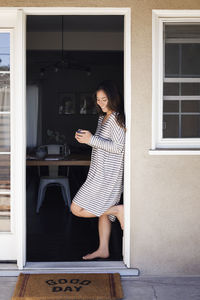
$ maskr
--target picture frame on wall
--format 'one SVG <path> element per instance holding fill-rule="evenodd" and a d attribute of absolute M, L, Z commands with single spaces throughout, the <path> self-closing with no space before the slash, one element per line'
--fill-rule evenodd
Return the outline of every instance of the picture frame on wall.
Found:
<path fill-rule="evenodd" d="M 76 114 L 76 97 L 75 93 L 60 93 L 59 96 L 59 106 L 58 110 L 59 114 L 65 115 Z"/>
<path fill-rule="evenodd" d="M 81 115 L 90 114 L 97 114 L 96 106 L 92 97 L 92 93 L 80 93 L 80 107 L 79 112 Z"/>

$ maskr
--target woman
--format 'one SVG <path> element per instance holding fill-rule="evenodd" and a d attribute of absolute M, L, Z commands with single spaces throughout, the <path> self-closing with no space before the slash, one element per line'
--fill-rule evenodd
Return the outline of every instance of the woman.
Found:
<path fill-rule="evenodd" d="M 117 217 L 123 230 L 124 224 L 124 212 L 123 205 L 118 205 L 123 187 L 124 148 L 125 144 L 125 132 L 124 117 L 120 95 L 116 86 L 113 82 L 108 80 L 102 82 L 97 88 L 95 94 L 97 108 L 100 114 L 96 131 L 93 136 L 88 130 L 78 130 L 75 135 L 76 140 L 80 143 L 89 144 L 92 148 L 91 163 L 87 178 L 85 182 L 74 197 L 71 207 L 72 213 L 79 217 L 99 217 L 98 229 L 99 231 L 99 248 L 94 252 L 83 257 L 84 260 L 90 260 L 96 258 L 105 258 L 109 257 L 109 241 L 111 229 L 111 225 L 110 221 L 114 221 Z"/>

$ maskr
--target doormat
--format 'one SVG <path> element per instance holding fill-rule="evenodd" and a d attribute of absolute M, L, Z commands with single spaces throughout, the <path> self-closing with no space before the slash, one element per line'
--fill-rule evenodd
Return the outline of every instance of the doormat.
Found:
<path fill-rule="evenodd" d="M 21 273 L 18 278 L 12 300 L 52 300 L 83 299 L 87 300 L 91 299 L 94 300 L 96 299 L 101 300 L 122 299 L 123 295 L 120 277 L 120 273 L 86 274 L 25 274 Z"/>

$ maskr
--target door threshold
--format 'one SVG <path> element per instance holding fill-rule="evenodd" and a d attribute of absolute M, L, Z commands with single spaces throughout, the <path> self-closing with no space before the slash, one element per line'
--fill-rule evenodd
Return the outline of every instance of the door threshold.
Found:
<path fill-rule="evenodd" d="M 123 261 L 90 261 L 88 262 L 83 261 L 79 262 L 27 262 L 25 266 L 22 270 L 19 270 L 15 264 L 13 264 L 8 268 L 0 266 L 0 276 L 17 276 L 21 273 L 39 274 L 52 273 L 120 273 L 121 276 L 139 276 L 139 270 L 135 268 L 128 268 L 124 265 Z"/>
<path fill-rule="evenodd" d="M 125 276 L 138 276 L 139 274 L 139 270 L 134 268 L 128 268 L 124 265 L 123 261 L 77 261 L 72 262 L 27 262 L 23 270 L 23 272 L 40 273 L 50 273 L 54 272 L 59 273 L 120 273 L 120 275 Z"/>

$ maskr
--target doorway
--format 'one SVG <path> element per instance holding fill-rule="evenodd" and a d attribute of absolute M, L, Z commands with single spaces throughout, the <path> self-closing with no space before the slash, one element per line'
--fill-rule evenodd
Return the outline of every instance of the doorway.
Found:
<path fill-rule="evenodd" d="M 13 74 L 14 88 L 15 101 L 12 102 L 14 115 L 13 120 L 12 133 L 11 131 L 12 140 L 17 141 L 12 148 L 12 168 L 14 176 L 12 178 L 12 192 L 14 209 L 12 210 L 15 214 L 17 222 L 16 226 L 13 228 L 18 238 L 13 241 L 15 246 L 12 247 L 16 249 L 15 259 L 17 260 L 17 267 L 21 270 L 25 268 L 27 259 L 26 254 L 26 108 L 26 22 L 27 16 L 32 15 L 110 15 L 124 15 L 124 102 L 126 118 L 126 128 L 127 126 L 126 139 L 124 181 L 124 196 L 125 218 L 125 226 L 123 234 L 123 266 L 130 268 L 130 254 L 131 248 L 130 237 L 130 222 L 131 218 L 130 214 L 131 194 L 131 185 L 130 181 L 131 177 L 131 9 L 127 8 L 85 7 L 20 7 L 19 9 L 8 8 L 6 10 L 1 9 L 1 16 L 2 28 L 15 28 L 14 40 L 15 38 L 14 46 L 16 51 L 13 51 L 13 57 L 15 62 Z M 77 264 L 65 264 L 65 269 L 72 265 L 77 271 L 80 267 L 80 262 Z M 5 252 L 10 253 L 10 248 L 3 242 Z M 14 16 L 14 24 L 11 24 L 11 16 Z M 7 255 L 7 261 L 13 258 L 9 255 Z M 52 268 L 49 262 L 45 267 Z M 3 233 L 2 238 L 6 236 Z M 89 268 L 93 267 L 90 264 Z"/>
<path fill-rule="evenodd" d="M 85 145 L 78 145 L 74 138 L 74 132 L 79 128 L 86 128 L 94 134 L 98 117 L 91 105 L 91 94 L 99 82 L 106 79 L 115 79 L 123 95 L 124 76 L 123 72 L 124 68 L 123 46 L 124 32 L 124 16 L 109 15 L 103 16 L 86 15 L 82 16 L 73 15 L 45 16 L 27 16 L 27 129 L 27 154 L 34 159 L 36 150 L 43 145 L 55 143 L 65 143 L 72 154 L 80 153 L 85 155 L 90 154 L 91 149 Z M 27 166 L 27 210 L 26 214 L 27 224 L 26 236 L 27 244 L 27 261 L 80 261 L 84 254 L 94 251 L 98 245 L 97 219 L 82 219 L 72 216 L 64 204 L 60 188 L 53 186 L 47 189 L 44 201 L 38 214 L 36 213 L 38 185 L 41 177 L 48 176 L 48 166 Z M 89 166 L 77 166 L 75 167 L 60 167 L 58 170 L 61 175 L 68 176 L 72 198 L 86 178 Z M 122 260 L 122 234 L 118 221 L 112 224 L 110 248 L 110 260 Z M 84 110 L 85 104 L 88 107 Z"/>

